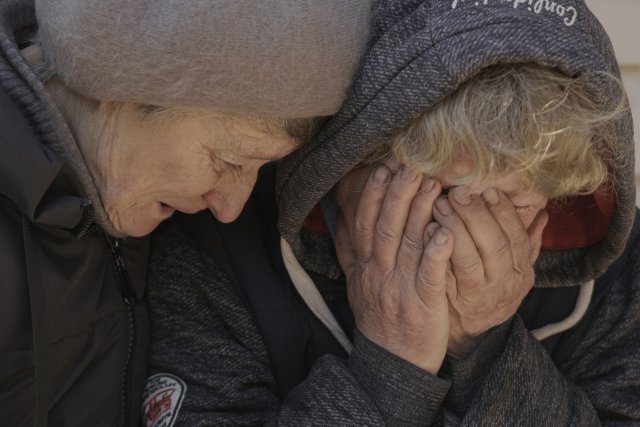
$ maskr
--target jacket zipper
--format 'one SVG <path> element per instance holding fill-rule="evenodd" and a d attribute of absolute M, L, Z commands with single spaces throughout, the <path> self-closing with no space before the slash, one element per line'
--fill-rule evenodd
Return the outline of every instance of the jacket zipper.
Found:
<path fill-rule="evenodd" d="M 126 427 L 129 414 L 128 399 L 128 381 L 131 365 L 131 361 L 133 354 L 135 338 L 134 307 L 137 301 L 135 294 L 132 289 L 124 261 L 120 252 L 120 240 L 104 235 L 111 252 L 117 277 L 125 305 L 126 305 L 129 337 L 127 353 L 124 368 L 121 379 L 121 398 L 122 414 L 121 425 Z"/>

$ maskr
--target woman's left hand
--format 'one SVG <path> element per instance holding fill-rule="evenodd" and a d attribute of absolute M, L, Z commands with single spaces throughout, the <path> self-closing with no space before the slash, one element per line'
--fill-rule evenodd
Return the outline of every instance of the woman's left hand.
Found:
<path fill-rule="evenodd" d="M 453 233 L 455 243 L 451 260 L 452 272 L 447 290 L 450 306 L 450 329 L 448 354 L 461 359 L 473 349 L 480 336 L 489 329 L 503 323 L 515 314 L 522 301 L 532 287 L 535 279 L 533 265 L 539 254 L 542 238 L 542 233 L 548 218 L 546 211 L 540 210 L 527 231 L 524 226 L 511 200 L 499 190 L 492 188 L 486 190 L 480 195 L 471 194 L 468 187 L 456 187 L 448 197 L 439 199 L 433 212 L 435 220 Z"/>

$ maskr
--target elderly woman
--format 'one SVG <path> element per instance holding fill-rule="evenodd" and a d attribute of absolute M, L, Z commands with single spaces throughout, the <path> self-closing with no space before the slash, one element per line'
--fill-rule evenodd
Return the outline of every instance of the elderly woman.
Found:
<path fill-rule="evenodd" d="M 147 369 L 148 322 L 145 296 L 146 240 L 131 238 L 145 236 L 176 211 L 191 213 L 208 208 L 222 223 L 234 220 L 252 190 L 259 166 L 288 154 L 306 140 L 313 127 L 313 118 L 337 112 L 367 38 L 370 12 L 367 1 L 302 3 L 297 1 L 190 1 L 156 2 L 136 0 L 87 2 L 80 0 L 33 1 L 11 0 L 0 2 L 0 259 L 2 303 L 0 309 L 0 420 L 7 425 L 97 425 L 138 425 L 140 396 Z"/>
<path fill-rule="evenodd" d="M 640 421 L 638 390 L 640 386 L 640 229 L 634 201 L 631 122 L 611 45 L 601 27 L 582 1 L 560 1 L 545 9 L 523 1 L 398 1 L 378 1 L 373 41 L 342 109 L 313 140 L 283 161 L 277 176 L 264 174 L 236 224 L 222 224 L 206 214 L 163 224 L 153 251 L 149 291 L 152 316 L 152 373 L 145 391 L 145 421 L 154 426 L 171 419 L 182 425 L 264 424 L 279 425 L 587 425 Z M 272 185 L 278 183 L 277 205 Z M 282 256 L 273 255 L 282 244 Z"/>

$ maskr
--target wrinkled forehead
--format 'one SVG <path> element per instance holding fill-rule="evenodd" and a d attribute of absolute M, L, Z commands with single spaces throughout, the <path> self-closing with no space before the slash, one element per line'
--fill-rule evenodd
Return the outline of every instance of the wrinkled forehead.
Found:
<path fill-rule="evenodd" d="M 225 138 L 225 144 L 215 144 L 212 148 L 213 152 L 222 153 L 240 160 L 257 160 L 266 162 L 279 160 L 293 152 L 297 147 L 297 142 L 293 137 L 286 135 L 274 135 L 268 132 L 259 131 L 257 134 L 253 133 L 249 136 L 245 133 L 240 133 L 229 135 Z"/>

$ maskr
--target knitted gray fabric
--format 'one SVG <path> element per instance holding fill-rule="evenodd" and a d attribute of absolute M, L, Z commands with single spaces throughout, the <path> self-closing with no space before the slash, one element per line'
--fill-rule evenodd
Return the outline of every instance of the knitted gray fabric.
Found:
<path fill-rule="evenodd" d="M 282 165 L 278 183 L 280 202 L 279 227 L 283 237 L 299 249 L 298 233 L 304 219 L 319 200 L 350 170 L 419 114 L 450 94 L 484 67 L 500 63 L 533 63 L 556 68 L 570 76 L 582 74 L 587 76 L 596 93 L 605 93 L 618 100 L 619 89 L 603 78 L 600 71 L 620 76 L 609 38 L 582 0 L 544 1 L 398 0 L 380 0 L 377 5 L 371 50 L 365 56 L 341 111 L 323 128 L 313 142 L 287 158 Z M 617 135 L 626 147 L 616 153 L 614 182 L 618 203 L 605 238 L 589 248 L 559 251 L 543 251 L 536 265 L 537 286 L 566 286 L 569 279 L 576 286 L 600 276 L 611 262 L 621 253 L 633 220 L 635 205 L 632 122 L 630 113 L 617 123 Z M 602 99 L 605 104 L 612 100 Z"/>
<path fill-rule="evenodd" d="M 332 114 L 338 111 L 368 38 L 371 13 L 370 0 L 271 0 L 258 2 L 251 0 L 194 0 L 161 2 L 150 0 L 36 0 L 37 14 L 40 27 L 40 40 L 50 67 L 73 89 L 92 98 L 169 106 L 195 107 L 285 117 L 307 117 Z"/>
<path fill-rule="evenodd" d="M 435 417 L 450 386 L 449 382 L 427 373 L 379 347 L 361 335 L 356 337 L 351 357 L 347 361 L 331 355 L 324 356 L 317 361 L 307 379 L 293 390 L 283 402 L 279 397 L 267 350 L 254 319 L 227 275 L 188 235 L 177 221 L 170 220 L 160 226 L 156 232 L 149 279 L 149 301 L 152 319 L 151 359 L 152 373 L 170 373 L 179 377 L 188 385 L 176 425 L 184 426 L 229 425 L 347 426 L 364 425 L 428 425 Z"/>

